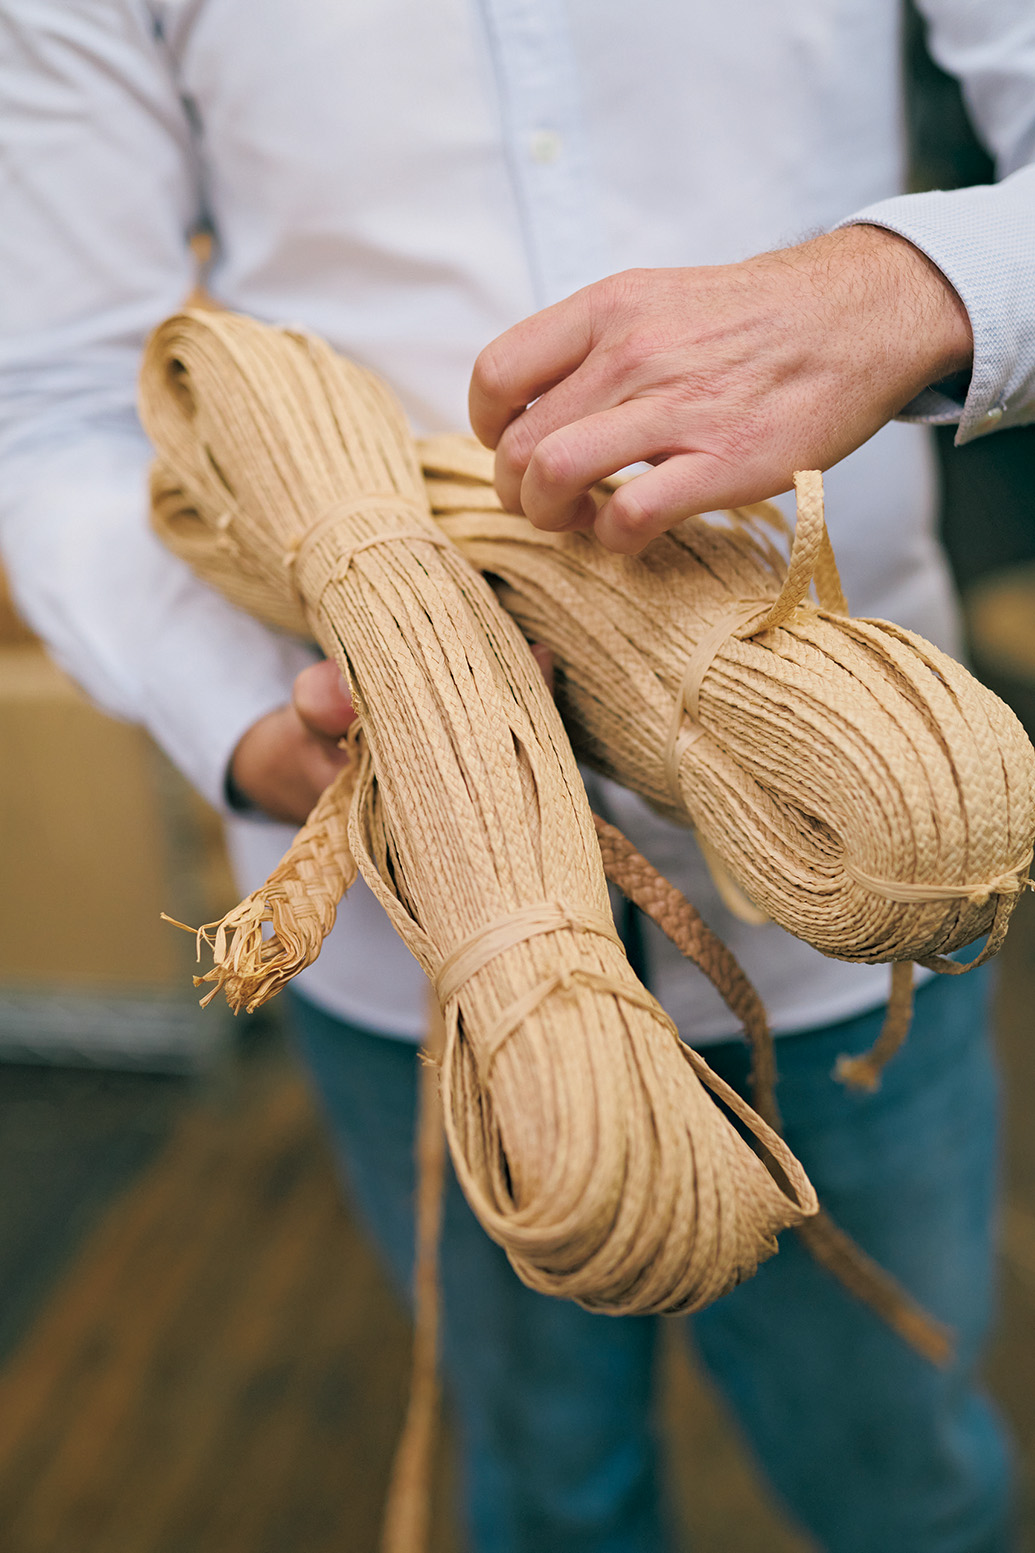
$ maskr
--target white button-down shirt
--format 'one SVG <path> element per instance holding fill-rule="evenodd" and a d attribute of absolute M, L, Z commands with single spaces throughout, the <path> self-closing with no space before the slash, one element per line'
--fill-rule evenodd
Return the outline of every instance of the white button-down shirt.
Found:
<path fill-rule="evenodd" d="M 469 0 L 5 0 L 0 19 L 0 534 L 18 602 L 60 659 L 104 707 L 145 723 L 202 790 L 219 802 L 227 759 L 245 728 L 284 699 L 306 654 L 211 594 L 148 535 L 145 484 L 148 450 L 133 409 L 137 363 L 147 331 L 182 300 L 193 280 L 188 235 L 202 225 L 215 233 L 208 288 L 227 307 L 313 329 L 390 381 L 418 431 L 464 429 L 467 374 L 479 348 L 522 315 L 623 267 L 729 262 L 860 216 L 900 231 L 931 255 L 962 293 L 976 330 L 975 374 L 964 408 L 932 391 L 912 408 L 928 419 L 961 419 L 964 436 L 1035 417 L 1035 84 L 1035 4 L 1030 0 L 925 0 L 936 57 L 963 77 L 971 108 L 1006 177 L 995 189 L 905 196 L 898 0 Z M 932 530 L 933 484 L 924 430 L 897 422 L 828 476 L 829 518 L 855 612 L 890 616 L 952 648 L 951 595 Z M 698 903 L 741 958 L 782 1031 L 845 1017 L 884 996 L 886 971 L 830 962 L 775 928 L 749 929 L 727 918 L 685 837 L 614 788 L 595 797 Z M 322 958 L 303 979 L 309 995 L 335 1012 L 411 1037 L 422 1030 L 422 977 L 361 885 L 356 885 Z M 709 1041 L 736 1028 L 707 985 L 651 932 L 654 986 L 689 1038 Z M 244 884 L 256 884 L 290 839 L 282 827 L 233 819 L 232 840 Z"/>

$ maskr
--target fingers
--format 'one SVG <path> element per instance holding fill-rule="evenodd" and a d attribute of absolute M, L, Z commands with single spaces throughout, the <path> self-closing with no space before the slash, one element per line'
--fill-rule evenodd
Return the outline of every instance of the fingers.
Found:
<path fill-rule="evenodd" d="M 531 650 L 551 696 L 554 692 L 554 656 L 551 650 L 543 644 L 537 643 L 531 643 Z"/>
<path fill-rule="evenodd" d="M 348 760 L 348 755 L 327 738 L 313 733 L 302 721 L 294 706 L 284 705 L 261 718 L 247 730 L 238 743 L 231 760 L 230 771 L 234 786 L 245 799 L 273 819 L 298 824 L 304 822 L 319 796 Z"/>
<path fill-rule="evenodd" d="M 309 666 L 298 674 L 294 682 L 292 697 L 294 709 L 306 729 L 324 740 L 336 741 L 342 737 L 355 718 L 347 682 L 335 663 L 328 659 Z"/>
<path fill-rule="evenodd" d="M 590 310 L 583 301 L 583 292 L 570 297 L 512 327 L 486 347 L 475 361 L 469 393 L 469 415 L 475 435 L 487 446 L 494 449 L 508 423 L 534 400 L 574 371 L 591 350 Z"/>
<path fill-rule="evenodd" d="M 650 470 L 623 483 L 595 515 L 594 531 L 601 544 L 618 553 L 637 554 L 652 540 L 683 519 L 694 514 L 748 504 L 775 494 L 767 485 L 761 492 L 712 453 L 698 452 L 672 456 Z"/>
<path fill-rule="evenodd" d="M 556 531 L 579 525 L 588 515 L 591 521 L 596 509 L 587 494 L 598 481 L 633 463 L 652 460 L 669 452 L 668 428 L 655 400 L 636 400 L 594 413 L 550 432 L 535 445 L 519 483 L 520 510 L 540 529 Z"/>

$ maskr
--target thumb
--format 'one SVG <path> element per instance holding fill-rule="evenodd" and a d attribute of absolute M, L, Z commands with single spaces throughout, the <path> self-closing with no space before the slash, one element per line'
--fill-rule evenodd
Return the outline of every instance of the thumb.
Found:
<path fill-rule="evenodd" d="M 531 643 L 531 650 L 549 691 L 552 696 L 554 692 L 554 656 L 551 650 L 543 644 L 537 643 Z"/>
<path fill-rule="evenodd" d="M 298 674 L 294 682 L 292 698 L 294 707 L 302 722 L 309 731 L 321 737 L 333 740 L 341 738 L 355 718 L 347 682 L 335 663 L 328 659 L 309 666 Z"/>

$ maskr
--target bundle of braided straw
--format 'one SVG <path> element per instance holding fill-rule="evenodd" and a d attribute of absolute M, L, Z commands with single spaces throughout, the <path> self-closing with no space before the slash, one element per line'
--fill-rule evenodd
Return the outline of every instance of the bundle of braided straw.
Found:
<path fill-rule="evenodd" d="M 774 1249 L 776 1231 L 816 1211 L 814 1193 L 787 1146 L 679 1040 L 671 1023 L 633 975 L 614 932 L 593 818 L 558 714 L 522 634 L 485 583 L 432 519 L 419 465 L 401 413 L 381 384 L 310 338 L 223 314 L 189 311 L 161 325 L 148 346 L 142 377 L 142 415 L 161 460 L 155 483 L 156 509 L 192 535 L 199 569 L 241 603 L 247 590 L 267 601 L 261 612 L 305 629 L 347 672 L 362 727 L 354 764 L 321 812 L 351 789 L 347 850 L 432 980 L 446 1015 L 442 1079 L 446 1128 L 458 1176 L 476 1213 L 528 1284 L 613 1311 L 696 1309 L 744 1278 Z M 701 1085 L 719 1093 L 757 1140 L 753 1150 Z M 264 950 L 251 922 L 261 980 Z"/>
<path fill-rule="evenodd" d="M 502 510 L 491 484 L 492 456 L 466 437 L 443 437 L 419 445 L 428 494 L 440 527 L 496 585 L 500 598 L 527 636 L 552 648 L 564 722 L 580 755 L 678 821 L 693 826 L 728 905 L 751 921 L 770 918 L 827 954 L 849 960 L 893 962 L 895 996 L 879 1055 L 845 1064 L 844 1077 L 869 1086 L 908 1027 L 911 961 L 954 974 L 963 968 L 945 955 L 987 933 L 981 961 L 999 949 L 1030 865 L 1035 827 L 1035 755 L 1011 710 L 951 658 L 913 634 L 889 623 L 849 617 L 825 527 L 819 475 L 798 476 L 798 521 L 788 561 L 779 546 L 787 527 L 778 509 L 765 503 L 715 519 L 691 518 L 636 557 L 614 555 L 583 534 L 547 535 Z M 351 780 L 346 775 L 264 891 L 221 926 L 212 978 L 237 1004 L 259 1002 L 314 957 L 351 868 L 338 817 Z M 254 612 L 289 629 L 304 630 L 300 615 L 230 568 L 185 512 L 167 481 L 157 492 L 154 521 L 164 540 Z M 320 853 L 319 881 L 300 891 L 299 868 L 315 847 Z M 259 922 L 273 917 L 278 951 L 260 947 Z"/>
<path fill-rule="evenodd" d="M 489 456 L 463 438 L 425 443 L 423 454 L 432 504 L 442 527 L 480 569 L 501 580 L 500 597 L 528 635 L 553 649 L 558 667 L 557 693 L 574 745 L 583 758 L 697 832 L 704 848 L 762 913 L 830 956 L 868 962 L 915 960 L 927 963 L 988 933 L 988 955 L 999 947 L 1031 862 L 1035 817 L 1035 756 L 1014 713 L 955 661 L 919 637 L 888 622 L 850 618 L 825 527 L 820 476 L 797 475 L 798 518 L 788 563 L 774 543 L 787 525 L 769 503 L 730 514 L 727 522 L 691 518 L 632 558 L 608 552 L 584 534 L 546 535 L 502 512 L 491 488 Z M 815 581 L 818 605 L 807 597 Z"/>

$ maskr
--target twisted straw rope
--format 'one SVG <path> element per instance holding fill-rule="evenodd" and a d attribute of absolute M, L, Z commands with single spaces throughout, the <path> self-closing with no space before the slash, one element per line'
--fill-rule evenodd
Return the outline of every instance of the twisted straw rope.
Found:
<path fill-rule="evenodd" d="M 352 774 L 347 851 L 431 979 L 444 978 L 446 1035 L 442 1066 L 445 1125 L 458 1177 L 475 1212 L 530 1286 L 617 1313 L 695 1309 L 732 1287 L 775 1249 L 776 1231 L 816 1211 L 815 1197 L 799 1164 L 776 1133 L 738 1099 L 723 1096 L 758 1142 L 750 1148 L 700 1082 L 722 1090 L 632 974 L 610 926 L 599 844 L 570 746 L 530 649 L 489 588 L 433 522 L 403 416 L 382 386 L 317 341 L 227 315 L 198 312 L 168 320 L 149 343 L 141 381 L 141 413 L 160 456 L 155 505 L 193 533 L 199 568 L 240 603 L 247 590 L 277 602 L 263 611 L 310 633 L 348 674 L 363 733 Z M 232 947 L 212 933 L 231 991 L 243 989 L 247 941 L 267 993 L 280 975 L 253 911 L 238 918 Z M 281 930 L 299 893 L 287 863 L 262 908 Z M 324 909 L 291 939 L 293 964 L 328 918 Z M 321 826 L 314 820 L 304 851 L 317 860 Z"/>

